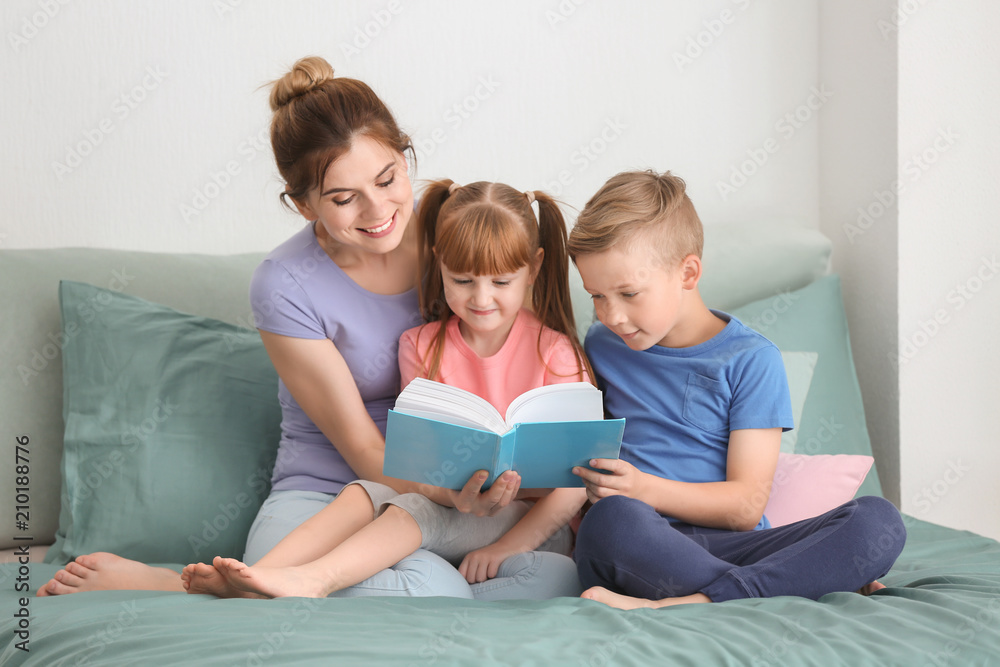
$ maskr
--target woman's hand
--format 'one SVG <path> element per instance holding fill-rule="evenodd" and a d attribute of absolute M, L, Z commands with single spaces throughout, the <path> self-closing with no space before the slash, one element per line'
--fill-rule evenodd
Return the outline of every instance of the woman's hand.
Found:
<path fill-rule="evenodd" d="M 633 498 L 640 499 L 643 492 L 643 485 L 647 474 L 642 472 L 629 463 L 620 459 L 592 459 L 589 463 L 590 467 L 608 471 L 605 473 L 581 467 L 573 467 L 572 472 L 582 478 L 586 488 L 588 498 L 593 504 L 602 498 L 614 495 L 622 495 Z"/>
<path fill-rule="evenodd" d="M 461 491 L 446 490 L 449 495 L 450 504 L 461 512 L 470 513 L 476 516 L 492 516 L 505 507 L 514 499 L 520 487 L 521 479 L 515 471 L 506 471 L 498 477 L 487 491 L 479 492 L 488 475 L 487 471 L 479 471 L 472 476 Z"/>
<path fill-rule="evenodd" d="M 468 553 L 458 568 L 461 575 L 471 584 L 483 582 L 496 577 L 499 567 L 505 559 L 517 552 L 495 543 Z"/>

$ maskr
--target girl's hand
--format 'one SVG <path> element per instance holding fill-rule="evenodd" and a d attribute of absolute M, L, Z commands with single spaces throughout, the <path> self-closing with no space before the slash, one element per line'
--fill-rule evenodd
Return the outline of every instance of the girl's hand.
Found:
<path fill-rule="evenodd" d="M 471 584 L 483 582 L 496 576 L 500 565 L 507 557 L 518 553 L 495 543 L 467 554 L 459 567 L 460 574 Z"/>
<path fill-rule="evenodd" d="M 618 459 L 593 459 L 588 463 L 591 467 L 608 471 L 604 473 L 581 467 L 573 467 L 572 472 L 580 477 L 585 485 L 588 498 L 592 503 L 596 503 L 599 499 L 614 495 L 622 495 L 633 498 L 641 499 L 642 489 L 646 474 L 640 471 L 628 462 Z"/>
<path fill-rule="evenodd" d="M 487 491 L 479 493 L 488 476 L 487 471 L 478 471 L 466 484 L 461 491 L 448 490 L 453 507 L 464 513 L 470 513 L 476 516 L 492 516 L 505 507 L 514 499 L 520 487 L 521 479 L 515 471 L 507 471 L 498 477 Z"/>

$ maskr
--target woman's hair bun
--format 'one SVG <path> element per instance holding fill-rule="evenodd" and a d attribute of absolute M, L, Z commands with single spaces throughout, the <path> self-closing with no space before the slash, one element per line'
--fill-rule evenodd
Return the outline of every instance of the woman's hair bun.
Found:
<path fill-rule="evenodd" d="M 281 78 L 274 82 L 270 96 L 270 104 L 272 111 L 276 111 L 287 104 L 295 98 L 303 95 L 317 88 L 327 81 L 334 78 L 334 69 L 323 57 L 309 56 L 300 59 L 294 64 L 290 71 Z"/>

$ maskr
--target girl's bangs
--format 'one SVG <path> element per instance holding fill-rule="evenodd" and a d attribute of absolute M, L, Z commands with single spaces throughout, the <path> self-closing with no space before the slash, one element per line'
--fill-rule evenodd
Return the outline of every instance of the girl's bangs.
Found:
<path fill-rule="evenodd" d="M 467 209 L 462 212 L 461 219 L 442 226 L 435 244 L 435 252 L 439 260 L 452 272 L 479 275 L 501 275 L 513 273 L 528 265 L 533 255 L 532 241 L 521 223 L 493 207 L 479 207 L 475 210 Z"/>

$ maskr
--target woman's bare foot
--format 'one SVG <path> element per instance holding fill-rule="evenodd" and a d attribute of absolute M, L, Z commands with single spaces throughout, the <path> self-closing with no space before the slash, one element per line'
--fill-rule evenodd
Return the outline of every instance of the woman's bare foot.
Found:
<path fill-rule="evenodd" d="M 595 586 L 581 593 L 582 598 L 594 600 L 616 608 L 627 610 L 641 608 L 657 608 L 684 604 L 705 603 L 711 602 L 710 598 L 701 593 L 685 596 L 665 598 L 660 600 L 653 600 L 632 597 L 612 592 L 603 587 Z"/>
<path fill-rule="evenodd" d="M 235 559 L 217 557 L 212 561 L 215 567 L 235 590 L 270 597 L 304 597 L 319 598 L 326 597 L 333 589 L 306 566 L 272 568 L 257 566 L 249 566 Z"/>
<path fill-rule="evenodd" d="M 879 590 L 886 588 L 885 585 L 878 581 L 874 581 L 858 589 L 857 593 L 867 596 Z"/>
<path fill-rule="evenodd" d="M 51 580 L 38 589 L 37 596 L 62 595 L 72 593 L 105 590 L 158 590 L 183 592 L 182 582 L 177 572 L 167 568 L 154 567 L 105 552 L 97 552 L 80 556 L 57 572 Z"/>

